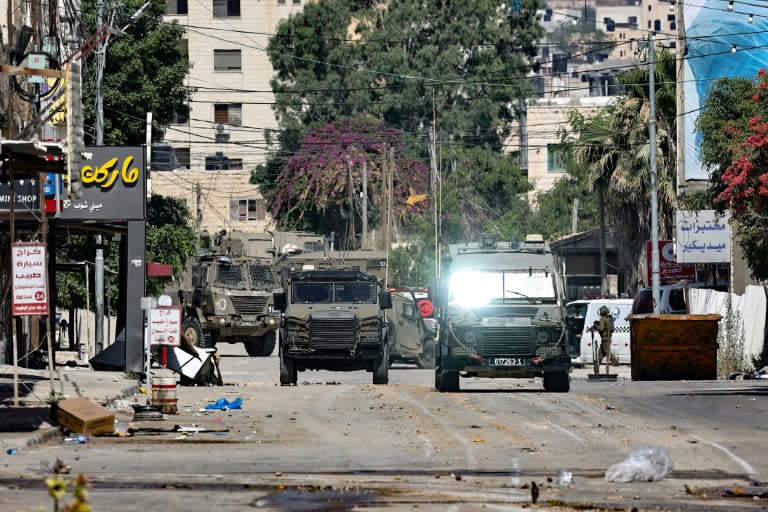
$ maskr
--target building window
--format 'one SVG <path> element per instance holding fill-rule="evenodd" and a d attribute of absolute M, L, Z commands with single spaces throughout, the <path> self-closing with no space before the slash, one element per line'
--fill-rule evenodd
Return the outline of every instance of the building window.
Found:
<path fill-rule="evenodd" d="M 214 122 L 216 125 L 220 124 L 224 124 L 236 126 L 242 126 L 242 104 L 236 103 L 230 103 L 226 104 L 214 104 Z"/>
<path fill-rule="evenodd" d="M 551 144 L 547 144 L 547 159 L 548 161 L 547 172 L 555 172 L 559 173 L 566 172 L 566 165 L 569 155 L 569 149 L 567 145 Z"/>
<path fill-rule="evenodd" d="M 181 124 L 179 125 L 188 124 L 189 122 L 189 118 L 188 113 L 184 112 L 185 113 L 177 113 L 179 112 L 175 113 L 173 118 L 171 122 L 173 124 Z"/>
<path fill-rule="evenodd" d="M 240 0 L 213 0 L 213 18 L 234 17 L 240 17 Z"/>
<path fill-rule="evenodd" d="M 262 221 L 266 220 L 266 215 L 264 201 L 260 199 L 230 199 L 230 220 L 241 221 Z"/>
<path fill-rule="evenodd" d="M 167 0 L 166 9 L 166 14 L 171 15 L 184 15 L 188 14 L 188 0 Z"/>
<path fill-rule="evenodd" d="M 214 71 L 241 71 L 241 50 L 214 50 Z"/>
<path fill-rule="evenodd" d="M 280 5 L 284 5 L 286 4 L 286 0 L 277 0 L 277 4 Z"/>
<path fill-rule="evenodd" d="M 174 150 L 178 167 L 184 167 L 189 170 L 191 166 L 191 152 L 189 147 L 175 147 Z"/>

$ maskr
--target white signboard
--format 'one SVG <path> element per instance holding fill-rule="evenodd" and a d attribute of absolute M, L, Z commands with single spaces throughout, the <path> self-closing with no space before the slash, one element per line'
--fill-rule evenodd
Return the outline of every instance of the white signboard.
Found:
<path fill-rule="evenodd" d="M 46 259 L 46 245 L 42 243 L 14 243 L 12 249 L 12 315 L 17 316 L 42 315 L 47 317 L 49 310 Z"/>
<path fill-rule="evenodd" d="M 717 263 L 730 261 L 731 247 L 731 233 L 728 213 L 718 214 L 713 210 L 704 210 L 700 211 L 677 211 L 676 216 L 676 255 L 678 263 Z"/>
<path fill-rule="evenodd" d="M 181 322 L 181 307 L 178 306 L 152 308 L 150 311 L 150 341 L 151 345 L 180 346 Z"/>

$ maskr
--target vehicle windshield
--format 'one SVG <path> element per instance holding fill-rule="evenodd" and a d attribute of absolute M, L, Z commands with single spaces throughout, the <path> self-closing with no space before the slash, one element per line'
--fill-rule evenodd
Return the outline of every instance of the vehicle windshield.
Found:
<path fill-rule="evenodd" d="M 251 288 L 257 288 L 275 284 L 275 278 L 271 268 L 268 265 L 252 264 L 249 267 L 251 282 Z"/>
<path fill-rule="evenodd" d="M 244 288 L 243 269 L 241 265 L 234 265 L 227 263 L 219 263 L 216 268 L 215 285 L 233 288 Z"/>
<path fill-rule="evenodd" d="M 530 270 L 526 269 L 518 271 L 458 271 L 453 273 L 449 282 L 449 299 L 448 304 L 469 307 L 516 302 L 539 302 L 556 300 L 554 281 L 553 273 L 543 270 Z"/>
<path fill-rule="evenodd" d="M 292 303 L 310 303 L 331 304 L 329 303 L 348 304 L 376 304 L 376 293 L 377 289 L 374 283 L 343 282 L 331 283 L 305 282 L 293 283 L 292 290 Z"/>

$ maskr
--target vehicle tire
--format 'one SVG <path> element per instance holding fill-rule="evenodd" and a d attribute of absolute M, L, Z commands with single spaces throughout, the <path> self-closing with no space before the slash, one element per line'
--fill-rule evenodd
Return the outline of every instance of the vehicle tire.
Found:
<path fill-rule="evenodd" d="M 271 356 L 276 346 L 276 332 L 277 331 L 273 330 L 266 333 L 262 338 L 262 344 L 260 353 L 258 355 L 262 357 L 267 357 Z"/>
<path fill-rule="evenodd" d="M 430 369 L 435 368 L 436 355 L 435 352 L 435 340 L 426 338 L 422 340 L 422 353 L 417 358 L 417 365 L 423 369 Z"/>
<path fill-rule="evenodd" d="M 452 371 L 444 370 L 440 368 L 436 368 L 436 387 L 439 392 L 456 392 L 460 391 L 459 374 L 457 371 Z"/>
<path fill-rule="evenodd" d="M 570 391 L 570 379 L 567 372 L 551 372 L 549 373 L 545 373 L 543 379 L 543 384 L 545 391 L 563 393 Z"/>
<path fill-rule="evenodd" d="M 194 346 L 200 348 L 210 348 L 210 344 L 209 339 L 205 335 L 198 319 L 193 317 L 184 319 L 182 326 L 183 333 L 188 342 Z"/>
<path fill-rule="evenodd" d="M 291 358 L 284 355 L 282 350 L 280 350 L 279 358 L 280 364 L 280 383 L 282 386 L 295 385 L 297 382 L 298 371 L 294 360 Z"/>
<path fill-rule="evenodd" d="M 243 337 L 242 340 L 245 349 L 249 356 L 256 357 L 267 357 L 271 355 L 274 350 L 276 343 L 275 331 L 271 331 L 262 336 L 255 336 Z"/>
<path fill-rule="evenodd" d="M 389 345 L 388 343 L 384 343 L 381 357 L 374 360 L 373 367 L 373 384 L 388 384 L 388 373 L 390 362 Z"/>

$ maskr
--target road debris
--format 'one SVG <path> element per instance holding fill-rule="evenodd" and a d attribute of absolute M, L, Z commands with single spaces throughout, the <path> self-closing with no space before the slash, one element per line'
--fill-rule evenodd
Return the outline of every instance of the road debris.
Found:
<path fill-rule="evenodd" d="M 627 459 L 608 468 L 605 475 L 605 480 L 612 482 L 620 482 L 657 481 L 662 479 L 672 471 L 673 463 L 671 458 L 667 449 L 659 446 L 644 446 L 633 451 Z"/>

